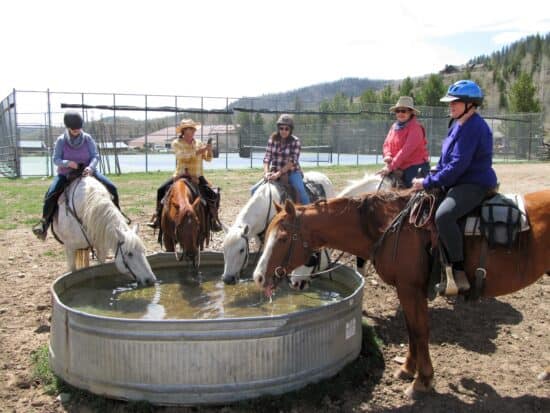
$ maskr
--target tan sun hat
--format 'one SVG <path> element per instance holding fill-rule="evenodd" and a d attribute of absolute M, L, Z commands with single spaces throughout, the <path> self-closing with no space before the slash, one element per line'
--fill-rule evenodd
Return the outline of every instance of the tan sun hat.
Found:
<path fill-rule="evenodd" d="M 409 96 L 400 96 L 396 104 L 389 109 L 390 112 L 396 112 L 394 111 L 398 108 L 402 108 L 403 107 L 411 109 L 416 115 L 420 114 L 420 111 L 415 108 L 413 98 Z"/>
<path fill-rule="evenodd" d="M 200 123 L 195 122 L 191 119 L 182 119 L 180 123 L 176 128 L 176 132 L 178 135 L 182 133 L 184 129 L 189 128 L 191 128 L 195 130 L 199 129 L 201 127 Z"/>

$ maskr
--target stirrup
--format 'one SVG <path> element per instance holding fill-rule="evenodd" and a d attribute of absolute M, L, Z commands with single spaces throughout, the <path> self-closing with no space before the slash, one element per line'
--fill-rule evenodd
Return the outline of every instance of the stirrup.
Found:
<path fill-rule="evenodd" d="M 467 277 L 464 271 L 459 270 L 455 270 L 449 265 L 445 265 L 445 277 L 444 282 L 439 283 L 435 285 L 435 291 L 441 295 L 450 296 L 455 296 L 460 293 L 464 293 L 470 289 L 470 285 Z"/>

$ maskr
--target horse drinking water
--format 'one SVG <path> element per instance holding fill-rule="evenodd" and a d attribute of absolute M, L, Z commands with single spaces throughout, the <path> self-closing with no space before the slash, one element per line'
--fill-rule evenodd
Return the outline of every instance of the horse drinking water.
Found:
<path fill-rule="evenodd" d="M 429 352 L 429 331 L 427 293 L 430 265 L 429 252 L 433 233 L 425 227 L 417 228 L 406 219 L 399 231 L 385 232 L 391 222 L 403 210 L 411 196 L 409 192 L 366 194 L 363 199 L 336 198 L 323 203 L 296 207 L 288 200 L 283 207 L 277 206 L 278 213 L 267 230 L 266 244 L 253 275 L 256 284 L 270 295 L 278 283 L 289 275 L 292 269 L 304 263 L 315 249 L 331 247 L 362 256 L 372 256 L 378 274 L 385 282 L 396 287 L 398 298 L 402 306 L 409 335 L 409 345 L 405 364 L 396 372 L 395 377 L 414 380 L 405 393 L 411 396 L 416 392 L 424 392 L 432 389 L 434 372 Z M 516 247 L 509 249 L 500 245 L 488 251 L 485 262 L 486 276 L 483 296 L 492 297 L 512 293 L 533 283 L 544 274 L 550 272 L 550 190 L 525 194 L 524 199 L 531 229 L 520 233 Z M 480 253 L 483 240 L 478 235 L 465 238 L 465 268 L 471 282 L 480 258 Z"/>
<path fill-rule="evenodd" d="M 57 238 L 64 244 L 69 270 L 74 271 L 77 267 L 77 251 L 83 250 L 85 266 L 87 265 L 88 248 L 94 248 L 98 259 L 103 264 L 106 259 L 109 251 L 114 252 L 114 258 L 116 267 L 120 273 L 130 275 L 140 284 L 151 284 L 157 280 L 145 256 L 145 246 L 137 234 L 137 225 L 133 230 L 129 228 L 125 218 L 111 200 L 110 194 L 102 184 L 94 178 L 89 176 L 76 179 L 68 186 L 58 202 L 58 211 L 52 222 L 52 229 Z"/>
<path fill-rule="evenodd" d="M 193 263 L 193 267 L 197 268 L 197 258 L 204 245 L 208 245 L 210 234 L 210 228 L 207 221 L 206 208 L 202 203 L 198 187 L 185 178 L 180 178 L 175 180 L 168 193 L 166 194 L 161 219 L 161 230 L 159 236 L 162 240 L 167 251 L 174 252 L 178 260 L 181 260 L 185 257 Z M 179 243 L 180 251 L 178 254 L 177 247 Z"/>
<path fill-rule="evenodd" d="M 224 263 L 223 281 L 227 284 L 235 284 L 248 264 L 249 252 L 249 243 L 251 239 L 255 239 L 257 245 L 260 245 L 259 235 L 263 234 L 275 214 L 273 202 L 281 202 L 283 194 L 279 186 L 269 183 L 265 183 L 258 188 L 238 214 L 232 226 L 228 228 L 224 226 L 225 236 L 223 243 Z M 333 185 L 327 176 L 319 172 L 309 171 L 304 174 L 304 182 L 311 182 L 322 185 L 326 198 L 334 197 Z M 311 274 L 312 266 L 296 269 L 294 274 L 301 275 Z M 325 268 L 328 260 L 325 254 L 320 254 L 322 261 L 319 266 Z M 297 279 L 294 287 L 303 287 L 302 283 Z"/>

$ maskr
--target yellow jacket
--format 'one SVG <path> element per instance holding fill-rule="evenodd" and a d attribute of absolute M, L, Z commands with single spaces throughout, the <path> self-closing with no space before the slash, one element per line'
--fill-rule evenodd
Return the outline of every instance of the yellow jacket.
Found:
<path fill-rule="evenodd" d="M 183 174 L 187 172 L 191 177 L 197 178 L 203 175 L 203 160 L 210 161 L 212 160 L 212 151 L 209 150 L 199 155 L 195 154 L 199 150 L 207 145 L 199 142 L 195 139 L 189 144 L 182 139 L 176 138 L 172 143 L 172 147 L 174 151 L 176 159 L 176 169 L 173 176 L 175 177 Z"/>

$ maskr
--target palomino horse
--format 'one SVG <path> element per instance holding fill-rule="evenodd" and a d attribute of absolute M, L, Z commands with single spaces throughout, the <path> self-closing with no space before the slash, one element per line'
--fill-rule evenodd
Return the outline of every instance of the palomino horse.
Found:
<path fill-rule="evenodd" d="M 201 199 L 197 188 L 195 194 L 191 191 L 185 178 L 180 178 L 174 182 L 166 196 L 161 218 L 161 236 L 166 250 L 170 252 L 175 252 L 176 258 L 180 261 L 185 257 L 193 263 L 193 267 L 197 268 L 197 257 L 199 257 L 199 251 L 203 249 L 205 242 L 208 244 L 209 238 L 208 229 L 206 223 L 206 212 L 205 208 L 201 203 Z M 180 253 L 175 249 L 179 243 L 180 249 Z"/>
<path fill-rule="evenodd" d="M 405 206 L 411 197 L 411 192 L 383 192 L 365 195 L 363 199 L 336 198 L 323 203 L 297 207 L 292 202 L 286 202 L 283 209 L 279 205 L 276 210 L 281 211 L 272 221 L 267 232 L 265 249 L 254 272 L 254 280 L 267 294 L 271 294 L 277 283 L 296 267 L 304 263 L 314 249 L 330 247 L 358 255 L 372 256 L 378 274 L 386 283 L 395 286 L 404 314 L 409 335 L 409 347 L 405 363 L 396 373 L 396 377 L 406 379 L 415 378 L 406 393 L 411 396 L 416 392 L 423 392 L 432 389 L 434 373 L 429 353 L 429 333 L 427 291 L 430 263 L 429 251 L 432 235 L 429 230 L 416 228 L 405 219 L 400 231 L 388 232 L 381 238 L 392 221 Z M 550 189 L 525 195 L 524 200 L 530 223 L 531 229 L 519 234 L 518 246 L 511 251 L 504 247 L 497 247 L 488 251 L 485 267 L 487 271 L 483 296 L 491 297 L 512 293 L 533 283 L 545 273 L 550 274 Z M 465 269 L 473 284 L 473 275 L 480 259 L 481 237 L 465 237 Z"/>
<path fill-rule="evenodd" d="M 259 237 L 266 229 L 275 214 L 273 202 L 281 202 L 282 195 L 278 186 L 267 183 L 258 188 L 238 214 L 231 228 L 224 227 L 225 237 L 223 242 L 224 264 L 223 281 L 227 284 L 235 284 L 239 279 L 241 274 L 245 269 L 248 263 L 249 253 L 249 239 L 255 239 L 257 245 L 260 245 Z M 334 197 L 333 185 L 327 176 L 319 172 L 311 171 L 304 174 L 304 181 L 308 181 L 321 184 L 327 198 Z M 311 274 L 313 268 L 305 266 L 296 270 L 295 274 L 300 275 Z M 326 268 L 328 261 L 325 254 L 321 254 L 322 261 L 319 267 Z M 294 287 L 303 287 L 303 283 L 296 281 Z"/>
<path fill-rule="evenodd" d="M 110 250 L 115 253 L 115 263 L 119 272 L 134 277 L 139 284 L 152 284 L 156 279 L 145 256 L 145 246 L 137 234 L 137 225 L 132 231 L 128 226 L 125 218 L 111 200 L 110 194 L 102 184 L 93 177 L 76 178 L 66 189 L 63 196 L 58 199 L 58 211 L 52 223 L 52 230 L 58 239 L 64 244 L 68 263 L 70 271 L 77 269 L 77 252 L 83 255 L 78 267 L 87 266 L 89 259 L 88 248 L 94 248 L 100 263 L 104 263 Z"/>

